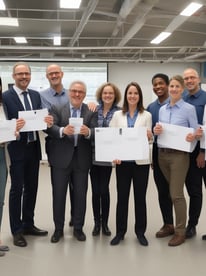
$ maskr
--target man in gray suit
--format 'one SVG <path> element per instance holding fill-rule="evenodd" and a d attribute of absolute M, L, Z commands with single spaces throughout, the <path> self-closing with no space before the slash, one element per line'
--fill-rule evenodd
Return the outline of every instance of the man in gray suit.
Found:
<path fill-rule="evenodd" d="M 73 219 L 74 227 L 73 234 L 76 239 L 80 241 L 85 241 L 86 237 L 83 231 L 84 220 L 86 209 L 86 199 L 88 183 L 88 174 L 92 160 L 92 142 L 94 134 L 93 130 L 97 125 L 97 113 L 89 110 L 87 106 L 83 101 L 86 95 L 86 85 L 81 81 L 76 81 L 71 84 L 68 92 L 69 102 L 63 106 L 60 107 L 54 106 L 50 109 L 54 119 L 54 124 L 47 132 L 51 138 L 49 146 L 50 153 L 49 156 L 49 161 L 51 168 L 51 177 L 53 193 L 53 217 L 55 226 L 55 230 L 51 238 L 51 242 L 54 243 L 58 242 L 63 236 L 63 232 L 65 216 L 66 195 L 68 186 L 69 179 L 72 179 L 74 194 L 74 215 Z M 83 123 L 77 132 L 70 119 L 72 117 L 79 117 L 83 118 Z"/>

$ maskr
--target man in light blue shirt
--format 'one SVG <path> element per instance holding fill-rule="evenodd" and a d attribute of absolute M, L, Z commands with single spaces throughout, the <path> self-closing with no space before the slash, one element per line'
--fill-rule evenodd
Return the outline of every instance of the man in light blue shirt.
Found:
<path fill-rule="evenodd" d="M 47 109 L 50 110 L 52 105 L 63 105 L 67 103 L 68 102 L 68 98 L 66 89 L 63 86 L 62 81 L 63 75 L 64 75 L 60 66 L 55 64 L 52 64 L 47 67 L 46 72 L 46 76 L 50 84 L 50 87 L 40 93 L 42 102 L 42 106 Z"/>

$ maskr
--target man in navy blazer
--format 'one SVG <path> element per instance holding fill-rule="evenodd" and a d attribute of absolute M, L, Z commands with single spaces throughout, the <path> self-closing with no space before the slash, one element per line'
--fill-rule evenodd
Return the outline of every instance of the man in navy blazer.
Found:
<path fill-rule="evenodd" d="M 86 237 L 83 231 L 84 220 L 86 209 L 86 198 L 88 183 L 88 174 L 92 161 L 92 142 L 94 133 L 93 132 L 94 128 L 97 127 L 97 113 L 89 110 L 86 104 L 83 103 L 86 93 L 86 85 L 81 81 L 76 81 L 71 84 L 68 92 L 69 102 L 61 107 L 53 106 L 50 112 L 54 119 L 54 124 L 48 131 L 48 133 L 51 137 L 49 148 L 49 161 L 51 168 L 51 176 L 53 195 L 53 217 L 55 226 L 55 230 L 51 238 L 51 242 L 54 243 L 58 242 L 63 236 L 63 232 L 65 216 L 66 195 L 68 186 L 69 179 L 72 179 L 74 198 L 73 223 L 74 227 L 73 234 L 76 239 L 80 241 L 85 241 Z M 76 134 L 74 125 L 70 122 L 70 118 L 75 112 L 75 117 L 79 117 L 83 118 L 83 123 Z"/>
<path fill-rule="evenodd" d="M 13 141 L 8 144 L 8 149 L 10 160 L 10 168 L 11 186 L 9 196 L 9 207 L 10 225 L 13 236 L 13 241 L 14 245 L 22 247 L 28 246 L 24 235 L 28 235 L 43 236 L 48 234 L 48 232 L 37 228 L 34 224 L 34 212 L 36 200 L 38 184 L 39 164 L 41 157 L 41 150 L 38 132 L 33 132 L 33 141 L 28 141 L 28 132 L 21 132 L 17 140 Z M 3 103 L 7 119 L 18 118 L 18 112 L 26 110 L 23 93 L 26 93 L 31 109 L 36 110 L 41 108 L 41 101 L 39 93 L 36 91 L 28 89 L 31 78 L 31 69 L 25 62 L 18 62 L 13 67 L 13 78 L 15 82 L 14 86 L 5 92 L 3 94 Z M 48 124 L 50 122 L 51 116 L 47 116 L 45 120 Z"/>

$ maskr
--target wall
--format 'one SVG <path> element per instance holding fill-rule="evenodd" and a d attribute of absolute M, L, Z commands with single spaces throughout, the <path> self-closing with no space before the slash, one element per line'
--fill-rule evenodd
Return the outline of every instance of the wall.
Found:
<path fill-rule="evenodd" d="M 178 74 L 182 75 L 183 72 L 186 68 L 191 67 L 195 69 L 200 73 L 201 67 L 200 69 L 200 64 L 196 63 L 138 63 L 111 63 L 108 67 L 108 75 L 109 81 L 114 82 L 120 88 L 123 94 L 126 86 L 129 82 L 134 81 L 138 82 L 142 89 L 144 97 L 144 106 L 146 107 L 149 103 L 155 99 L 155 96 L 152 90 L 151 78 L 157 73 L 165 73 L 170 77 L 174 75 Z"/>

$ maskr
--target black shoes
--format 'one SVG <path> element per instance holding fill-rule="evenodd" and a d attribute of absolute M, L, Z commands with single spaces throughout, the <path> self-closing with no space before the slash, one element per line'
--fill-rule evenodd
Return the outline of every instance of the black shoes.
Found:
<path fill-rule="evenodd" d="M 26 235 L 40 236 L 44 236 L 48 235 L 48 231 L 42 230 L 33 225 L 34 226 L 28 227 L 30 228 L 26 228 L 23 230 L 23 234 Z"/>
<path fill-rule="evenodd" d="M 51 238 L 51 243 L 55 243 L 59 242 L 59 241 L 63 236 L 63 230 L 55 230 Z"/>
<path fill-rule="evenodd" d="M 148 246 L 148 242 L 145 236 L 143 235 L 145 234 L 137 234 L 137 238 L 139 242 L 142 246 Z"/>
<path fill-rule="evenodd" d="M 0 245 L 0 257 L 1 257 L 5 256 L 6 252 L 10 250 L 8 246 L 4 245 Z"/>
<path fill-rule="evenodd" d="M 188 238 L 186 239 L 193 238 L 196 234 L 196 227 L 194 226 L 190 226 L 188 225 L 186 229 L 185 237 Z"/>
<path fill-rule="evenodd" d="M 100 233 L 100 224 L 95 224 L 93 229 L 92 234 L 94 236 L 98 236 Z"/>
<path fill-rule="evenodd" d="M 74 229 L 73 234 L 75 238 L 79 241 L 86 241 L 86 236 L 83 231 L 78 229 Z"/>
<path fill-rule="evenodd" d="M 96 221 L 92 232 L 93 237 L 94 236 L 98 236 L 100 233 L 101 227 L 101 223 L 98 222 L 97 224 Z M 111 232 L 107 224 L 106 223 L 102 223 L 102 234 L 106 236 L 110 236 L 111 234 Z"/>
<path fill-rule="evenodd" d="M 102 234 L 107 236 L 111 236 L 111 232 L 107 225 L 108 224 L 102 224 Z"/>
<path fill-rule="evenodd" d="M 26 247 L 27 245 L 27 243 L 24 237 L 21 233 L 16 233 L 18 234 L 14 234 L 13 237 L 13 243 L 15 246 L 22 247 Z"/>
<path fill-rule="evenodd" d="M 118 245 L 122 239 L 123 241 L 124 239 L 124 235 L 117 234 L 112 240 L 111 239 L 110 245 L 115 246 L 113 245 Z"/>
<path fill-rule="evenodd" d="M 206 235 L 203 235 L 202 237 L 202 241 L 203 239 L 205 242 L 206 238 Z"/>

